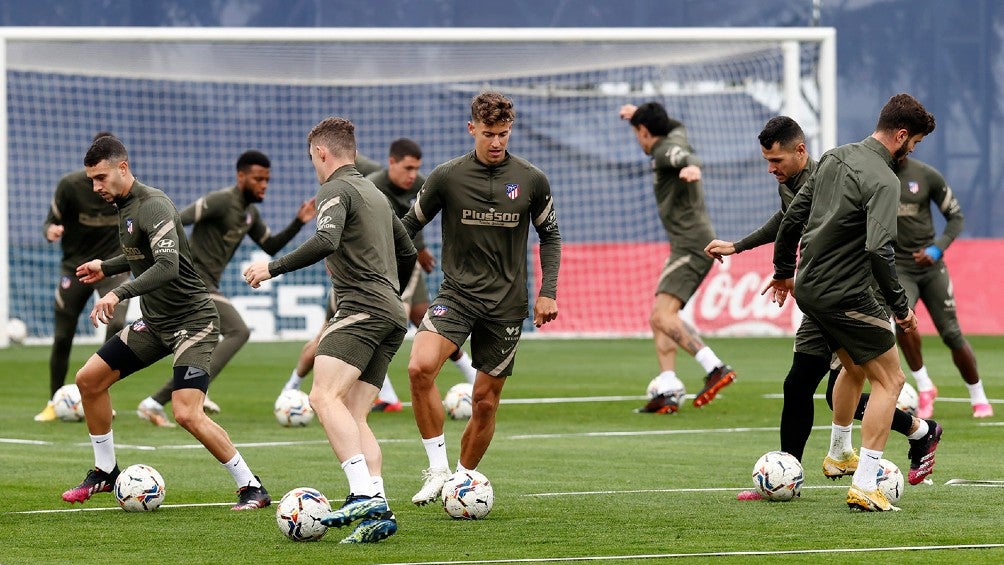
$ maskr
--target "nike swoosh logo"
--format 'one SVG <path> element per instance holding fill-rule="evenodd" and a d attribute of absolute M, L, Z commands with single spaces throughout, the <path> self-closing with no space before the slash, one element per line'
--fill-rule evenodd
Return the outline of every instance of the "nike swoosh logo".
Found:
<path fill-rule="evenodd" d="M 167 220 L 162 220 L 154 224 L 153 228 L 156 229 L 166 221 Z"/>
<path fill-rule="evenodd" d="M 184 379 L 187 380 L 200 377 L 205 375 L 205 371 L 201 369 L 190 367 L 187 371 Z"/>
<path fill-rule="evenodd" d="M 103 440 L 96 440 L 95 442 L 96 444 L 100 444 L 104 443 L 108 441 L 107 439 Z"/>
<path fill-rule="evenodd" d="M 438 444 L 437 447 L 443 447 L 445 444 L 445 442 L 442 442 Z"/>

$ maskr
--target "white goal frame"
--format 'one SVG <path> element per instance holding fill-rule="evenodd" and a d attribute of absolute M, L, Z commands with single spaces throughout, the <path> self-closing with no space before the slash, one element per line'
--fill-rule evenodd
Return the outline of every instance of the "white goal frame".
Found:
<path fill-rule="evenodd" d="M 8 153 L 8 111 L 6 103 L 8 92 L 8 43 L 13 42 L 73 41 L 78 42 L 178 42 L 201 41 L 226 42 L 275 42 L 292 43 L 325 42 L 335 38 L 340 42 L 434 42 L 438 43 L 491 41 L 508 43 L 549 41 L 590 43 L 603 42 L 643 42 L 732 41 L 781 43 L 784 56 L 784 99 L 789 106 L 781 107 L 782 113 L 792 114 L 791 102 L 800 99 L 800 43 L 805 42 L 819 44 L 817 77 L 818 77 L 819 153 L 836 145 L 836 30 L 828 27 L 742 28 L 240 28 L 126 27 L 0 27 L 0 70 L 4 71 L 0 85 L 0 120 L 0 218 L 4 219 L 0 233 L 0 349 L 10 344 L 6 329 L 10 311 L 9 234 Z"/>

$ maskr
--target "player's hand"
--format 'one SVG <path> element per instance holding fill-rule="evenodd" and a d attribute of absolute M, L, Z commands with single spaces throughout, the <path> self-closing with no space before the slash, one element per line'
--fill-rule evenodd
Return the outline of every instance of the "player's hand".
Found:
<path fill-rule="evenodd" d="M 94 328 L 99 328 L 99 323 L 104 324 L 108 324 L 113 317 L 115 308 L 120 302 L 119 297 L 113 292 L 108 292 L 98 300 L 97 300 L 89 316 Z"/>
<path fill-rule="evenodd" d="M 689 165 L 682 168 L 679 173 L 679 178 L 687 182 L 695 182 L 701 180 L 701 169 L 695 165 Z"/>
<path fill-rule="evenodd" d="M 762 290 L 761 295 L 764 295 L 770 292 L 771 301 L 777 303 L 779 307 L 783 307 L 786 300 L 789 295 L 794 296 L 793 287 L 794 289 L 794 278 L 787 279 L 772 279 L 770 283 Z"/>
<path fill-rule="evenodd" d="M 621 107 L 619 111 L 619 117 L 624 120 L 630 120 L 636 111 L 637 110 L 637 106 L 630 104 L 626 104 Z"/>
<path fill-rule="evenodd" d="M 723 263 L 723 257 L 736 253 L 734 242 L 729 242 L 717 239 L 710 242 L 704 249 L 705 253 L 710 257 Z"/>
<path fill-rule="evenodd" d="M 81 283 L 92 284 L 101 280 L 105 277 L 101 267 L 103 262 L 101 259 L 94 259 L 77 267 L 75 273 Z"/>
<path fill-rule="evenodd" d="M 45 236 L 48 241 L 53 242 L 57 241 L 61 238 L 63 234 L 65 229 L 63 225 L 51 224 L 47 227 Z"/>
<path fill-rule="evenodd" d="M 912 309 L 909 309 L 906 318 L 901 319 L 897 318 L 896 321 L 897 325 L 906 333 L 916 331 L 918 323 L 917 319 Z"/>
<path fill-rule="evenodd" d="M 929 267 L 934 265 L 935 259 L 930 255 L 923 249 L 916 251 L 912 254 L 914 259 L 917 266 L 924 267 Z"/>
<path fill-rule="evenodd" d="M 436 263 L 435 257 L 432 254 L 427 248 L 418 251 L 417 260 L 423 271 L 427 273 L 431 273 Z"/>
<path fill-rule="evenodd" d="M 316 204 L 316 197 L 315 197 L 301 203 L 296 215 L 296 218 L 303 223 L 306 223 L 315 218 L 317 214 L 315 206 Z"/>
<path fill-rule="evenodd" d="M 261 283 L 272 278 L 272 276 L 268 268 L 268 261 L 259 261 L 251 264 L 246 268 L 243 274 L 246 282 L 253 288 L 259 288 Z"/>
<path fill-rule="evenodd" d="M 558 314 L 558 308 L 555 299 L 539 296 L 534 305 L 534 325 L 538 328 L 547 323 L 557 318 Z"/>

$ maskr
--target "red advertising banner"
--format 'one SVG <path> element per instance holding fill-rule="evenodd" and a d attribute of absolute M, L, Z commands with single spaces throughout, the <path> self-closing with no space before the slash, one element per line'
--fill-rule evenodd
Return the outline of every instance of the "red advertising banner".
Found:
<path fill-rule="evenodd" d="M 563 244 L 558 292 L 559 318 L 538 330 L 542 332 L 602 334 L 645 334 L 650 332 L 648 321 L 656 281 L 669 252 L 669 244 L 600 243 L 596 244 Z M 772 276 L 772 245 L 759 248 L 726 258 L 724 263 L 715 263 L 710 273 L 684 310 L 683 316 L 704 335 L 793 335 L 802 315 L 790 300 L 782 309 L 760 293 Z M 1004 334 L 1004 297 L 985 281 L 1004 279 L 1004 264 L 982 260 L 1004 255 L 1004 240 L 959 240 L 946 251 L 945 260 L 952 278 L 960 323 L 965 334 Z M 917 307 L 921 333 L 932 334 L 935 330 L 923 306 Z M 540 285 L 540 274 L 536 271 L 534 291 Z M 540 265 L 534 249 L 534 265 Z"/>

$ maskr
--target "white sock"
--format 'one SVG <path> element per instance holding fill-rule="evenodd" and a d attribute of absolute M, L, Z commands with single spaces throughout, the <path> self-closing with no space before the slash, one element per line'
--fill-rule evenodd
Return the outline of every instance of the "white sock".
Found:
<path fill-rule="evenodd" d="M 657 390 L 658 394 L 664 394 L 684 387 L 683 385 L 676 375 L 675 371 L 662 371 L 657 377 Z"/>
<path fill-rule="evenodd" d="M 472 470 L 474 469 L 466 469 L 461 463 L 459 459 L 458 459 L 456 467 L 456 472 L 459 473 L 465 471 Z"/>
<path fill-rule="evenodd" d="M 304 378 L 298 374 L 296 369 L 294 368 L 287 382 L 282 389 L 283 391 L 295 389 L 300 389 L 301 384 Z"/>
<path fill-rule="evenodd" d="M 342 462 L 341 466 L 348 480 L 350 494 L 362 496 L 375 496 L 374 490 L 375 486 L 369 472 L 365 458 L 361 452 Z"/>
<path fill-rule="evenodd" d="M 707 374 L 724 364 L 711 349 L 710 347 L 706 346 L 696 352 L 694 358 L 702 367 Z"/>
<path fill-rule="evenodd" d="M 387 499 L 385 492 L 383 480 L 381 476 L 371 476 L 372 484 L 372 488 L 374 491 L 374 496 L 378 496 Z"/>
<path fill-rule="evenodd" d="M 116 460 L 113 435 L 113 431 L 110 430 L 107 434 L 97 435 L 90 435 L 95 458 L 95 467 L 103 471 L 110 473 L 116 465 Z"/>
<path fill-rule="evenodd" d="M 148 396 L 142 401 L 141 401 L 140 405 L 146 407 L 144 408 L 150 409 L 163 410 L 163 405 L 158 402 L 150 396 Z"/>
<path fill-rule="evenodd" d="M 257 480 L 239 452 L 237 452 L 232 459 L 222 465 L 231 473 L 239 489 L 246 486 L 260 487 L 261 483 Z"/>
<path fill-rule="evenodd" d="M 453 362 L 463 374 L 468 383 L 473 384 L 476 378 L 477 370 L 473 367 L 471 358 L 465 351 L 460 349 L 461 357 Z"/>
<path fill-rule="evenodd" d="M 831 426 L 831 441 L 828 454 L 832 459 L 842 460 L 845 454 L 853 451 L 851 437 L 852 425 L 842 426 L 832 423 Z"/>
<path fill-rule="evenodd" d="M 982 381 L 981 380 L 974 384 L 966 384 L 966 386 L 969 391 L 971 405 L 984 404 L 989 404 L 989 402 L 983 388 Z"/>
<path fill-rule="evenodd" d="M 852 483 L 867 492 L 877 489 L 877 477 L 883 452 L 867 449 L 863 447 L 860 450 L 860 458 L 857 469 L 853 476 Z"/>
<path fill-rule="evenodd" d="M 912 433 L 907 436 L 909 440 L 918 440 L 926 436 L 929 431 L 929 426 L 926 420 L 918 419 L 918 426 L 916 430 Z"/>
<path fill-rule="evenodd" d="M 928 391 L 934 388 L 934 385 L 927 372 L 926 366 L 923 366 L 916 371 L 911 371 L 913 377 L 915 381 L 918 392 L 924 391 Z"/>
<path fill-rule="evenodd" d="M 386 375 L 378 395 L 380 401 L 390 404 L 395 404 L 399 402 L 399 398 L 396 393 L 390 379 L 389 375 Z"/>
<path fill-rule="evenodd" d="M 440 435 L 436 437 L 427 439 L 423 438 L 422 442 L 428 457 L 430 469 L 449 469 L 448 463 L 447 452 L 445 444 L 445 435 Z"/>

